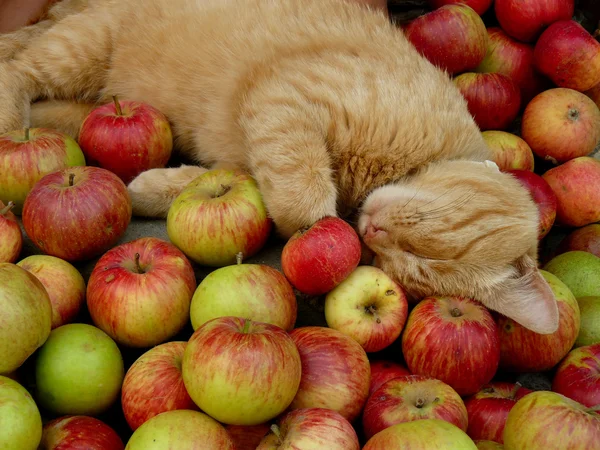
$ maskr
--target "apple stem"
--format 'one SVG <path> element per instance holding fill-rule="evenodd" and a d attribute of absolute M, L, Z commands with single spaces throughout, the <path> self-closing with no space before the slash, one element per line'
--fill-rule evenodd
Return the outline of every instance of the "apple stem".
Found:
<path fill-rule="evenodd" d="M 280 445 L 282 442 L 281 433 L 279 428 L 276 424 L 272 424 L 270 428 L 273 433 L 277 438 Z"/>
<path fill-rule="evenodd" d="M 515 399 L 517 393 L 522 386 L 520 382 L 516 381 L 515 385 L 510 394 L 510 398 L 513 399 Z"/>
<path fill-rule="evenodd" d="M 122 115 L 122 110 L 120 105 L 119 100 L 117 95 L 115 95 L 114 94 L 113 99 L 118 117 Z"/>
<path fill-rule="evenodd" d="M 24 131 L 24 137 L 25 141 L 28 141 L 30 138 L 30 130 L 29 128 L 25 128 Z"/>
<path fill-rule="evenodd" d="M 72 187 L 74 182 L 75 175 L 74 173 L 70 173 L 69 176 L 69 186 Z"/>
<path fill-rule="evenodd" d="M 588 409 L 590 410 L 587 411 L 592 412 L 600 413 L 600 404 L 599 404 L 597 405 L 596 405 Z"/>
<path fill-rule="evenodd" d="M 249 319 L 245 319 L 244 325 L 242 331 L 242 333 L 247 334 L 249 330 L 251 324 L 251 320 Z"/>
<path fill-rule="evenodd" d="M 6 214 L 15 206 L 14 202 L 10 201 L 9 201 L 7 205 L 1 210 L 0 211 L 0 215 L 4 216 Z"/>
<path fill-rule="evenodd" d="M 375 307 L 372 305 L 370 305 L 367 309 L 367 311 L 371 313 L 375 318 L 377 323 L 381 323 L 381 321 L 380 317 L 379 317 Z"/>
<path fill-rule="evenodd" d="M 237 265 L 241 265 L 243 260 L 243 254 L 242 252 L 238 252 L 236 255 L 236 261 Z"/>
<path fill-rule="evenodd" d="M 462 312 L 457 308 L 453 308 L 450 312 L 451 316 L 454 317 L 458 317 L 462 316 Z"/>
<path fill-rule="evenodd" d="M 144 273 L 140 265 L 140 255 L 141 254 L 137 253 L 135 255 L 135 270 L 136 270 L 138 274 L 140 274 Z"/>

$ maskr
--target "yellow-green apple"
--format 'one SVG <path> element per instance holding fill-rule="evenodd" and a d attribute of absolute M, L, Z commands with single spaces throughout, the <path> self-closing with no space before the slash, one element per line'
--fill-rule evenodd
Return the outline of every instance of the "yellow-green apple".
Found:
<path fill-rule="evenodd" d="M 16 370 L 46 341 L 51 331 L 52 307 L 47 293 L 41 282 L 33 275 L 24 269 L 12 263 L 0 263 L 0 309 L 2 313 L 2 319 L 0 329 L 0 374 L 7 374 Z"/>
<path fill-rule="evenodd" d="M 600 160 L 587 156 L 573 159 L 564 163 L 545 172 L 542 176 L 551 187 L 557 196 L 557 212 L 556 221 L 559 225 L 575 227 L 582 227 L 600 221 L 600 191 L 596 188 L 600 183 Z"/>
<path fill-rule="evenodd" d="M 88 260 L 100 255 L 115 245 L 124 234 L 131 220 L 132 210 L 131 200 L 125 185 L 116 175 L 107 170 L 96 167 L 87 166 L 71 168 L 50 173 L 37 182 L 26 198 L 23 208 L 22 219 L 24 228 L 31 241 L 46 254 L 64 259 L 71 262 Z"/>
<path fill-rule="evenodd" d="M 171 156 L 173 145 L 173 137 L 169 122 L 162 112 L 149 104 L 142 102 L 129 100 L 121 101 L 115 95 L 112 102 L 98 107 L 91 111 L 82 124 L 78 136 L 78 142 L 87 160 L 88 164 L 102 167 L 114 173 L 127 184 L 142 172 L 151 169 L 165 167 Z"/>
<path fill-rule="evenodd" d="M 600 108 L 600 83 L 599 83 L 584 93 L 594 101 L 596 105 Z"/>
<path fill-rule="evenodd" d="M 600 258 L 590 253 L 581 251 L 571 251 L 557 255 L 545 264 L 544 270 L 556 276 L 560 281 L 566 285 L 575 298 L 590 296 L 600 296 Z"/>
<path fill-rule="evenodd" d="M 472 7 L 463 4 L 446 5 L 417 17 L 403 27 L 404 33 L 419 53 L 436 66 L 447 72 L 451 75 L 472 70 L 479 65 L 485 56 L 488 44 L 488 37 L 485 25 L 478 13 Z"/>
<path fill-rule="evenodd" d="M 291 411 L 282 416 L 271 428 L 271 432 L 263 438 L 255 450 L 276 450 L 284 448 L 303 450 L 360 450 L 359 440 L 355 430 L 347 419 L 337 412 L 329 409 L 321 408 L 304 408 Z"/>
<path fill-rule="evenodd" d="M 367 401 L 370 384 L 370 367 L 366 352 L 357 342 L 348 336 L 336 330 L 325 327 L 307 326 L 294 329 L 289 333 L 300 353 L 302 369 L 302 376 L 299 388 L 289 409 L 316 408 L 324 408 L 336 411 L 352 423 L 359 415 Z"/>
<path fill-rule="evenodd" d="M 241 252 L 244 258 L 249 258 L 261 250 L 270 235 L 273 222 L 269 217 L 261 194 L 255 180 L 245 172 L 238 170 L 215 169 L 204 173 L 188 184 L 172 204 L 167 215 L 167 232 L 170 240 L 192 260 L 197 263 L 205 266 L 220 267 L 236 263 L 236 255 Z"/>
<path fill-rule="evenodd" d="M 428 2 L 432 8 L 436 9 L 446 5 L 457 4 L 465 4 L 474 9 L 477 14 L 482 15 L 488 10 L 491 5 L 493 0 L 428 0 Z"/>
<path fill-rule="evenodd" d="M 208 321 L 218 317 L 230 316 L 247 318 L 253 321 L 269 323 L 289 331 L 294 327 L 297 316 L 297 299 L 292 287 L 284 275 L 274 268 L 263 264 L 240 264 L 217 268 L 207 275 L 199 284 L 193 295 L 190 308 L 190 319 L 194 331 Z"/>
<path fill-rule="evenodd" d="M 236 317 L 221 317 L 209 321 L 194 331 L 185 350 L 182 365 L 183 380 L 190 397 L 199 408 L 223 424 L 240 425 L 256 425 L 264 423 L 283 413 L 293 400 L 299 386 L 302 373 L 300 354 L 289 333 L 277 326 Z"/>
<path fill-rule="evenodd" d="M 42 420 L 39 409 L 28 391 L 22 385 L 15 381 L 4 376 L 0 376 L 0 424 L 0 448 L 8 450 L 10 449 L 21 450 L 37 450 L 42 437 Z"/>
<path fill-rule="evenodd" d="M 504 432 L 504 445 L 506 449 L 515 450 L 580 449 L 596 449 L 600 440 L 600 414 L 583 405 L 560 394 L 549 391 L 536 391 L 526 395 L 515 404 L 509 413 Z"/>
<path fill-rule="evenodd" d="M 120 345 L 137 348 L 147 348 L 165 342 L 181 331 L 188 321 L 191 301 L 196 287 L 196 278 L 191 264 L 183 253 L 171 243 L 155 237 L 143 237 L 112 248 L 98 260 L 89 278 L 87 288 L 87 306 L 91 317 L 95 325 L 106 333 Z"/>
<path fill-rule="evenodd" d="M 41 128 L 27 128 L 23 130 L 16 130 L 0 135 L 0 180 L 0 200 L 6 204 L 12 200 L 15 204 L 14 214 L 21 214 L 26 196 L 40 179 L 51 172 L 75 166 L 84 166 L 86 163 L 84 155 L 76 141 L 69 136 L 56 130 Z"/>
<path fill-rule="evenodd" d="M 465 404 L 468 415 L 468 426 L 467 433 L 474 441 L 483 440 L 493 441 L 499 443 L 503 443 L 503 432 L 508 414 L 510 410 L 518 400 L 528 393 L 533 391 L 523 387 L 519 384 L 498 381 L 487 384 L 477 393 L 465 399 Z"/>
<path fill-rule="evenodd" d="M 436 378 L 448 384 L 462 396 L 474 394 L 491 381 L 497 370 L 500 356 L 500 347 L 497 327 L 490 312 L 479 302 L 469 298 L 432 296 L 421 300 L 410 313 L 402 337 L 402 347 L 407 366 L 411 373 Z"/>
<path fill-rule="evenodd" d="M 593 254 L 598 257 L 600 257 L 600 224 L 593 223 L 574 230 L 565 237 L 560 243 L 558 249 L 558 253 L 565 253 L 569 251 L 585 251 Z"/>
<path fill-rule="evenodd" d="M 459 394 L 447 384 L 434 378 L 417 375 L 408 375 L 390 380 L 385 383 L 370 396 L 363 410 L 362 421 L 365 436 L 367 440 L 379 432 L 393 425 L 404 422 L 434 418 L 444 420 L 457 426 L 463 431 L 467 431 L 468 420 L 467 411 L 464 403 Z"/>
<path fill-rule="evenodd" d="M 73 416 L 65 416 L 59 417 L 48 422 L 44 425 L 42 438 L 39 450 L 123 450 L 125 447 L 122 440 L 115 430 L 99 419 L 89 416 L 75 415 Z"/>
<path fill-rule="evenodd" d="M 283 272 L 292 285 L 300 292 L 310 295 L 322 295 L 332 290 L 351 274 L 359 264 L 361 256 L 361 245 L 359 237 L 351 226 L 342 219 L 335 217 L 324 217 L 311 226 L 297 231 L 285 244 L 281 256 L 281 264 Z"/>
<path fill-rule="evenodd" d="M 328 326 L 349 336 L 358 342 L 366 352 L 378 352 L 389 346 L 400 336 L 408 315 L 408 304 L 406 295 L 402 287 L 380 269 L 373 266 L 364 265 L 358 267 L 343 281 L 326 295 L 324 305 L 325 318 Z"/>
<path fill-rule="evenodd" d="M 387 360 L 370 360 L 371 382 L 370 380 L 369 396 L 383 384 L 391 379 L 406 375 L 411 375 L 410 371 L 403 365 L 399 363 Z"/>
<path fill-rule="evenodd" d="M 260 442 L 269 432 L 271 428 L 268 423 L 250 426 L 236 425 L 224 425 L 227 431 L 234 443 L 235 450 L 256 450 Z"/>
<path fill-rule="evenodd" d="M 523 139 L 516 135 L 502 130 L 488 130 L 481 133 L 487 146 L 492 150 L 494 156 L 493 160 L 498 166 L 501 171 L 516 170 L 533 171 L 535 165 L 533 152 L 529 146 Z"/>
<path fill-rule="evenodd" d="M 600 140 L 600 110 L 591 99 L 582 93 L 572 89 L 562 88 L 552 88 L 544 91 L 534 97 L 527 105 L 523 113 L 521 125 L 521 136 L 528 144 L 536 155 L 557 164 L 590 154 L 594 149 Z"/>
<path fill-rule="evenodd" d="M 398 450 L 409 448 L 412 450 L 478 450 L 474 443 L 463 430 L 452 424 L 443 420 L 433 418 L 400 423 L 387 428 L 381 431 L 368 440 L 362 450 Z"/>
<path fill-rule="evenodd" d="M 86 285 L 83 276 L 71 263 L 56 257 L 47 255 L 31 255 L 19 261 L 17 265 L 31 273 L 40 281 L 47 291 L 52 307 L 52 329 L 74 321 L 85 302 Z"/>
<path fill-rule="evenodd" d="M 516 39 L 523 42 L 535 42 L 544 29 L 550 24 L 557 21 L 571 19 L 574 12 L 574 0 L 496 0 L 494 6 L 496 17 L 501 27 L 507 34 Z"/>
<path fill-rule="evenodd" d="M 558 330 L 550 334 L 540 334 L 526 328 L 505 316 L 498 315 L 498 327 L 500 331 L 500 368 L 504 370 L 522 373 L 529 372 L 536 372 L 548 370 L 557 365 L 564 356 L 570 351 L 578 335 L 580 323 L 580 313 L 577 301 L 567 286 L 554 275 L 544 270 L 539 271 L 552 290 L 557 303 L 559 315 L 559 323 Z"/>
<path fill-rule="evenodd" d="M 130 428 L 134 431 L 151 418 L 163 412 L 174 410 L 196 410 L 197 408 L 187 392 L 183 380 L 181 368 L 186 342 L 182 341 L 171 341 L 154 347 L 143 354 L 136 360 L 127 371 L 121 388 L 121 404 L 125 419 Z"/>
<path fill-rule="evenodd" d="M 53 330 L 44 345 L 38 350 L 34 368 L 35 384 L 35 397 L 38 404 L 48 411 L 57 415 L 95 415 L 105 412 L 118 398 L 124 375 L 124 363 L 118 346 L 107 334 L 94 326 L 82 323 L 65 324 Z"/>
<path fill-rule="evenodd" d="M 208 415 L 202 412 L 191 410 L 175 410 L 162 413 L 152 418 L 146 422 L 135 431 L 127 443 L 126 450 L 163 450 L 167 449 L 188 450 L 204 449 L 227 450 L 237 450 L 232 439 L 227 432 L 224 426 Z"/>
<path fill-rule="evenodd" d="M 504 446 L 503 445 L 493 441 L 485 440 L 474 440 L 474 442 L 478 450 L 503 450 Z"/>
<path fill-rule="evenodd" d="M 7 263 L 15 263 L 21 252 L 23 244 L 23 236 L 18 222 L 13 212 L 10 210 L 14 208 L 14 203 L 9 201 L 6 206 L 0 199 L 0 262 Z"/>
<path fill-rule="evenodd" d="M 577 298 L 581 316 L 580 331 L 574 346 L 577 347 L 586 346 L 600 343 L 600 296 L 587 296 Z"/>
<path fill-rule="evenodd" d="M 517 116 L 521 103 L 519 86 L 509 76 L 499 73 L 489 73 L 467 72 L 454 77 L 453 81 L 465 99 L 470 113 L 481 130 L 506 130 Z"/>
<path fill-rule="evenodd" d="M 570 19 L 560 20 L 549 25 L 540 36 L 535 45 L 534 56 L 534 65 L 538 72 L 546 76 L 560 87 L 573 89 L 582 92 L 589 90 L 600 83 L 600 43 L 578 22 Z"/>
<path fill-rule="evenodd" d="M 536 204 L 539 212 L 538 235 L 539 240 L 543 239 L 550 231 L 556 219 L 557 205 L 557 199 L 556 195 L 548 183 L 539 175 L 531 171 L 525 170 L 508 170 L 507 172 L 514 176 L 529 192 L 532 198 Z"/>
<path fill-rule="evenodd" d="M 561 362 L 557 368 L 552 383 L 552 391 L 556 392 L 572 399 L 590 408 L 600 406 L 600 343 L 592 345 L 579 347 L 571 351 Z"/>

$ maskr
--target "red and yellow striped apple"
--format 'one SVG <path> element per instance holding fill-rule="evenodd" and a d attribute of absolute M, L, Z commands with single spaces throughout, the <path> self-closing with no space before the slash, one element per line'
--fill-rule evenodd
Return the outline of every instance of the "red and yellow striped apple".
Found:
<path fill-rule="evenodd" d="M 370 360 L 371 378 L 369 392 L 369 396 L 383 384 L 391 379 L 406 375 L 411 375 L 410 371 L 402 364 L 387 360 Z"/>
<path fill-rule="evenodd" d="M 493 0 L 428 0 L 428 2 L 432 8 L 436 9 L 446 5 L 457 4 L 465 4 L 475 10 L 480 16 L 484 14 L 490 7 Z"/>
<path fill-rule="evenodd" d="M 268 423 L 251 426 L 235 425 L 224 425 L 235 445 L 235 450 L 255 450 L 263 438 L 268 434 L 271 429 Z"/>
<path fill-rule="evenodd" d="M 124 450 L 125 446 L 122 440 L 116 432 L 109 425 L 94 417 L 78 415 L 80 416 L 64 416 L 51 420 L 44 425 L 42 438 L 39 450 L 76 450 L 80 449 L 91 450 Z"/>
<path fill-rule="evenodd" d="M 502 130 L 489 130 L 481 132 L 486 144 L 492 151 L 494 155 L 493 160 L 498 166 L 501 171 L 520 170 L 533 171 L 535 165 L 533 152 L 529 146 L 523 139 L 516 135 Z"/>
<path fill-rule="evenodd" d="M 21 229 L 14 213 L 10 210 L 14 208 L 14 203 L 9 201 L 6 206 L 0 199 L 0 263 L 15 263 L 17 260 L 21 252 L 23 244 L 23 237 Z"/>
<path fill-rule="evenodd" d="M 580 403 L 585 406 L 592 408 L 600 405 L 600 343 L 592 345 L 579 347 L 572 350 L 561 362 L 557 368 L 552 381 L 552 391 L 556 392 L 572 399 Z"/>

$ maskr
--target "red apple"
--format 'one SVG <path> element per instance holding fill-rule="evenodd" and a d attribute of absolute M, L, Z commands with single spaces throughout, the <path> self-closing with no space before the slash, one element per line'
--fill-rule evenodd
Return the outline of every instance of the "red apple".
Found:
<path fill-rule="evenodd" d="M 409 370 L 401 364 L 386 360 L 377 360 L 375 361 L 371 360 L 370 363 L 371 375 L 371 379 L 369 392 L 369 396 L 383 384 L 392 379 L 406 375 L 411 375 Z"/>
<path fill-rule="evenodd" d="M 87 293 L 87 304 L 90 315 L 95 325 L 104 331 L 122 346 L 145 348 L 165 342 L 180 332 L 189 320 L 190 303 L 196 287 L 194 270 L 184 254 L 171 243 L 154 237 L 144 237 L 120 245 L 109 250 L 98 260 L 88 280 Z"/>
<path fill-rule="evenodd" d="M 322 449 L 333 450 L 360 450 L 358 437 L 352 425 L 339 413 L 330 409 L 318 408 L 304 408 L 294 410 L 289 412 L 279 419 L 277 425 L 273 425 L 271 433 L 264 437 L 255 450 L 276 450 L 284 448 L 307 450 L 311 449 L 318 450 Z"/>
<path fill-rule="evenodd" d="M 427 0 L 432 8 L 436 9 L 446 5 L 459 4 L 465 4 L 473 9 L 481 16 L 488 10 L 491 5 L 493 0 Z"/>
<path fill-rule="evenodd" d="M 600 83 L 600 43 L 594 39 L 590 33 L 577 22 L 573 20 L 560 20 L 550 25 L 541 35 L 535 44 L 534 61 L 536 69 L 560 87 L 573 89 L 581 92 L 589 90 Z"/>
<path fill-rule="evenodd" d="M 256 450 L 263 437 L 267 435 L 271 429 L 268 423 L 251 426 L 225 425 L 225 427 L 235 445 L 235 450 Z"/>
<path fill-rule="evenodd" d="M 589 97 L 575 90 L 562 88 L 553 88 L 538 94 L 526 107 L 523 113 L 521 128 L 521 136 L 526 141 L 537 156 L 558 163 L 562 163 L 578 157 L 590 154 L 600 141 L 600 110 Z"/>
<path fill-rule="evenodd" d="M 585 92 L 584 93 L 594 101 L 596 105 L 600 108 L 600 83 L 598 83 L 598 84 L 589 90 Z"/>
<path fill-rule="evenodd" d="M 468 425 L 467 434 L 474 440 L 486 440 L 503 443 L 503 432 L 505 424 L 509 411 L 519 399 L 532 391 L 517 384 L 505 382 L 493 382 L 486 385 L 477 393 L 465 400 L 465 404 L 468 415 Z"/>
<path fill-rule="evenodd" d="M 165 116 L 157 109 L 146 103 L 129 100 L 120 102 L 115 95 L 113 103 L 103 105 L 91 111 L 82 124 L 79 134 L 78 141 L 85 155 L 89 165 L 97 165 L 114 173 L 127 184 L 142 172 L 150 169 L 165 167 L 170 158 L 173 146 L 173 138 L 169 122 Z"/>
<path fill-rule="evenodd" d="M 448 384 L 461 395 L 468 395 L 476 393 L 493 378 L 498 367 L 500 352 L 497 327 L 489 311 L 477 301 L 471 299 L 456 297 L 427 297 L 418 303 L 410 314 L 402 338 L 402 349 L 408 367 L 411 373 L 436 378 Z"/>
<path fill-rule="evenodd" d="M 363 412 L 362 421 L 366 440 L 384 429 L 399 423 L 410 421 L 434 418 L 444 420 L 466 431 L 468 422 L 467 412 L 464 402 L 456 391 L 444 382 L 433 378 L 416 375 L 408 375 L 387 381 L 369 397 Z"/>
<path fill-rule="evenodd" d="M 509 127 L 519 112 L 521 102 L 519 86 L 508 76 L 498 73 L 482 73 L 468 72 L 455 77 L 453 81 L 467 101 L 468 108 L 475 121 L 481 130 L 503 130 Z"/>
<path fill-rule="evenodd" d="M 292 285 L 300 292 L 310 295 L 321 295 L 330 291 L 342 282 L 355 270 L 359 263 L 361 255 L 361 245 L 359 237 L 351 226 L 342 219 L 334 217 L 325 217 L 306 229 L 298 230 L 286 243 L 281 254 L 281 264 L 283 272 Z"/>
<path fill-rule="evenodd" d="M 557 365 L 573 346 L 578 335 L 580 323 L 580 313 L 576 299 L 566 285 L 554 275 L 544 270 L 540 270 L 540 272 L 551 288 L 557 302 L 559 314 L 559 329 L 551 334 L 542 334 L 536 333 L 503 316 L 498 315 L 498 327 L 500 331 L 500 368 L 504 370 L 522 373 L 529 372 L 536 372 L 548 370 Z"/>
<path fill-rule="evenodd" d="M 27 197 L 23 209 L 22 219 L 24 228 L 31 241 L 45 253 L 71 262 L 89 260 L 107 251 L 123 236 L 130 222 L 132 213 L 131 200 L 125 185 L 116 175 L 104 169 L 95 167 L 74 167 L 46 175 L 36 184 Z"/>
<path fill-rule="evenodd" d="M 555 222 L 557 207 L 557 198 L 554 192 L 548 183 L 539 175 L 533 172 L 524 170 L 511 170 L 507 171 L 520 181 L 525 188 L 529 191 L 539 210 L 539 232 L 538 237 L 540 240 L 548 234 Z"/>
<path fill-rule="evenodd" d="M 488 38 L 485 24 L 475 10 L 465 4 L 454 4 L 441 7 L 433 11 L 417 17 L 404 27 L 404 32 L 406 36 L 418 51 L 433 64 L 452 75 L 463 72 L 472 70 L 479 65 L 485 56 L 488 44 Z"/>
<path fill-rule="evenodd" d="M 542 176 L 556 194 L 557 200 L 557 207 L 556 220 L 557 224 L 575 227 L 582 227 L 600 221 L 600 192 L 597 188 L 600 184 L 600 161 L 591 157 L 579 157 L 546 171 Z"/>
<path fill-rule="evenodd" d="M 166 411 L 186 409 L 191 410 L 197 410 L 196 406 L 188 394 L 183 381 L 181 366 L 184 352 L 187 342 L 171 341 L 154 347 L 143 354 L 133 363 L 126 373 L 121 390 L 121 403 L 124 416 L 130 428 L 134 431 L 151 418 Z"/>
<path fill-rule="evenodd" d="M 566 236 L 561 242 L 558 248 L 558 253 L 560 254 L 572 251 L 583 251 L 591 253 L 600 258 L 600 224 L 594 223 L 576 229 Z"/>
<path fill-rule="evenodd" d="M 533 171 L 535 162 L 533 152 L 527 143 L 517 135 L 503 131 L 497 130 L 482 131 L 482 135 L 487 145 L 492 151 L 494 155 L 493 161 L 496 163 L 501 171 L 518 170 Z"/>
<path fill-rule="evenodd" d="M 21 252 L 23 244 L 23 238 L 21 229 L 15 215 L 11 211 L 15 206 L 14 202 L 9 202 L 6 206 L 0 199 L 0 263 L 14 263 L 18 258 Z"/>
<path fill-rule="evenodd" d="M 496 17 L 502 29 L 510 36 L 524 42 L 534 42 L 548 25 L 560 20 L 570 20 L 574 13 L 574 0 L 495 0 L 495 11 Z"/>
<path fill-rule="evenodd" d="M 300 385 L 296 395 L 290 406 L 290 410 L 305 408 L 324 408 L 333 410 L 338 412 L 349 421 L 353 422 L 359 415 L 368 397 L 370 382 L 370 365 L 365 351 L 356 341 L 339 331 L 324 327 L 308 326 L 292 330 L 290 334 L 300 353 L 302 364 L 302 376 Z"/>
<path fill-rule="evenodd" d="M 125 447 L 119 435 L 109 426 L 100 420 L 96 418 L 88 416 L 77 415 L 75 416 L 63 416 L 46 423 L 43 428 L 42 440 L 39 449 L 40 450 L 123 450 Z"/>
<path fill-rule="evenodd" d="M 234 317 L 220 317 L 207 322 L 196 330 L 188 342 L 183 359 L 182 370 L 185 386 L 191 398 L 200 409 L 223 424 L 238 425 L 258 425 L 273 419 L 285 411 L 294 399 L 300 385 L 302 370 L 300 354 L 290 335 L 278 326 Z"/>
<path fill-rule="evenodd" d="M 552 390 L 591 408 L 600 405 L 600 343 L 592 345 L 579 347 L 571 351 L 563 360 L 557 368 L 553 379 Z"/>

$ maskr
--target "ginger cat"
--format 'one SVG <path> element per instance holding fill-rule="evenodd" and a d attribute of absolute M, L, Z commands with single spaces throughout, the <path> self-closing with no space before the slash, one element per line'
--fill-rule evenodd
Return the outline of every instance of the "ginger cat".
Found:
<path fill-rule="evenodd" d="M 142 2 L 118 0 L 63 0 L 56 18 L 0 38 L 4 61 L 0 66 L 0 133 L 28 125 L 58 128 L 76 136 L 82 120 L 94 105 L 109 102 L 112 95 L 148 102 L 166 114 L 172 125 L 178 151 L 205 167 L 238 167 L 250 172 L 256 179 L 279 232 L 285 237 L 323 217 L 360 211 L 357 228 L 365 244 L 376 254 L 376 264 L 418 298 L 431 294 L 468 296 L 538 333 L 552 333 L 558 328 L 558 310 L 552 291 L 537 269 L 538 213 L 535 203 L 518 181 L 485 161 L 492 158 L 461 96 L 447 75 L 424 59 L 382 12 L 342 0 L 146 0 Z M 136 215 L 162 217 L 183 187 L 207 169 L 195 165 L 146 171 L 128 185 Z"/>

